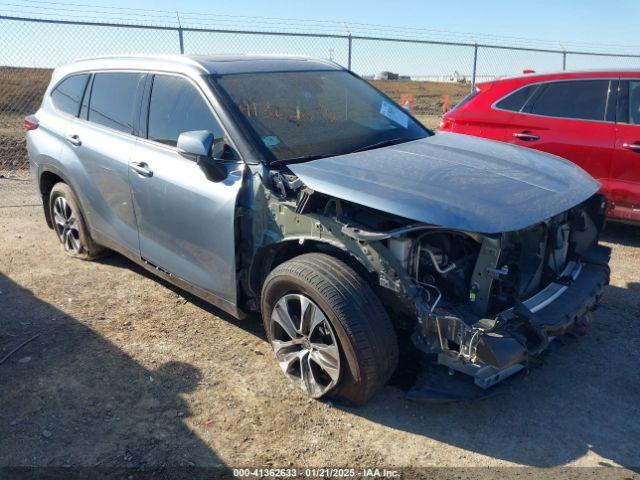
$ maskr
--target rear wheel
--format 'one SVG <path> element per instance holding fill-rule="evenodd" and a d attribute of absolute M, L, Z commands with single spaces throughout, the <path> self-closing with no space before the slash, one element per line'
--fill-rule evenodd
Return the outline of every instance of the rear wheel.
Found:
<path fill-rule="evenodd" d="M 54 230 L 65 252 L 72 257 L 84 259 L 93 259 L 101 256 L 105 254 L 106 250 L 102 247 L 93 242 L 90 236 L 76 198 L 72 191 L 67 184 L 61 182 L 54 185 L 49 196 L 49 210 Z"/>
<path fill-rule="evenodd" d="M 262 293 L 262 313 L 264 325 L 278 362 L 285 375 L 305 393 L 313 398 L 337 397 L 359 405 L 365 402 L 389 379 L 397 364 L 398 354 L 397 339 L 388 315 L 369 285 L 349 266 L 329 255 L 313 253 L 302 255 L 282 264 L 272 271 L 265 281 Z"/>

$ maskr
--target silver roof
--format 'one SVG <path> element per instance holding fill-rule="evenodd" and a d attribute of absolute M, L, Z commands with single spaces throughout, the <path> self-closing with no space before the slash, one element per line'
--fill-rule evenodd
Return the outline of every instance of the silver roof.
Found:
<path fill-rule="evenodd" d="M 113 69 L 131 70 L 135 69 L 176 72 L 188 74 L 223 74 L 277 71 L 322 70 L 338 70 L 343 68 L 334 62 L 327 60 L 303 56 L 240 54 L 232 55 L 134 55 L 110 56 L 82 59 L 56 69 L 56 77 L 60 77 L 71 73 L 90 70 Z"/>
<path fill-rule="evenodd" d="M 343 68 L 333 61 L 304 56 L 270 55 L 257 55 L 200 55 L 188 56 L 192 61 L 196 62 L 212 74 L 219 74 L 242 73 L 264 71 L 318 70 L 338 70 Z"/>

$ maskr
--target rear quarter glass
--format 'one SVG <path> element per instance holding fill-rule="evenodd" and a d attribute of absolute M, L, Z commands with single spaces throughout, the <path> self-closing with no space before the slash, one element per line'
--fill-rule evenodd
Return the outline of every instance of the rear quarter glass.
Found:
<path fill-rule="evenodd" d="M 495 103 L 495 108 L 516 112 L 521 111 L 522 109 L 535 92 L 538 86 L 537 84 L 531 84 L 519 87 L 518 87 Z"/>
<path fill-rule="evenodd" d="M 89 78 L 89 74 L 77 74 L 66 77 L 57 85 L 50 94 L 52 103 L 56 109 L 70 115 L 77 116 L 79 112 L 80 106 L 87 82 Z"/>
<path fill-rule="evenodd" d="M 460 100 L 450 111 L 453 111 L 463 106 L 467 103 L 469 102 L 481 92 L 479 90 L 476 86 L 472 91 Z"/>

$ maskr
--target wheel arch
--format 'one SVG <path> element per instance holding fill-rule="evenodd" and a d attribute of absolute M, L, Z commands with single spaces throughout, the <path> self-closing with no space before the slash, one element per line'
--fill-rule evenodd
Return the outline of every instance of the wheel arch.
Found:
<path fill-rule="evenodd" d="M 83 217 L 85 211 L 81 201 L 73 185 L 62 171 L 54 165 L 47 164 L 40 167 L 38 175 L 38 187 L 42 199 L 45 218 L 48 227 L 52 229 L 53 225 L 49 209 L 49 199 L 50 193 L 54 185 L 61 182 L 69 186 L 75 197 L 80 207 Z"/>
<path fill-rule="evenodd" d="M 298 237 L 289 237 L 280 241 L 259 248 L 253 257 L 248 274 L 249 297 L 259 298 L 264 281 L 269 273 L 279 265 L 302 254 L 315 252 L 328 254 L 342 261 L 355 270 L 367 282 L 374 284 L 375 272 L 369 270 L 363 261 L 339 243 L 316 238 Z"/>

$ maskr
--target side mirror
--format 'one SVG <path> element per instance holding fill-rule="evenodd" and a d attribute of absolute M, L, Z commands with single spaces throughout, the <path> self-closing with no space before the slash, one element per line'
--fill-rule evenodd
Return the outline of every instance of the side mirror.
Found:
<path fill-rule="evenodd" d="M 215 141 L 213 133 L 205 130 L 198 131 L 191 131 L 180 134 L 177 143 L 177 150 L 180 155 L 196 162 L 204 172 L 208 180 L 216 182 L 226 179 L 227 171 L 216 159 L 212 157 L 212 151 Z"/>

